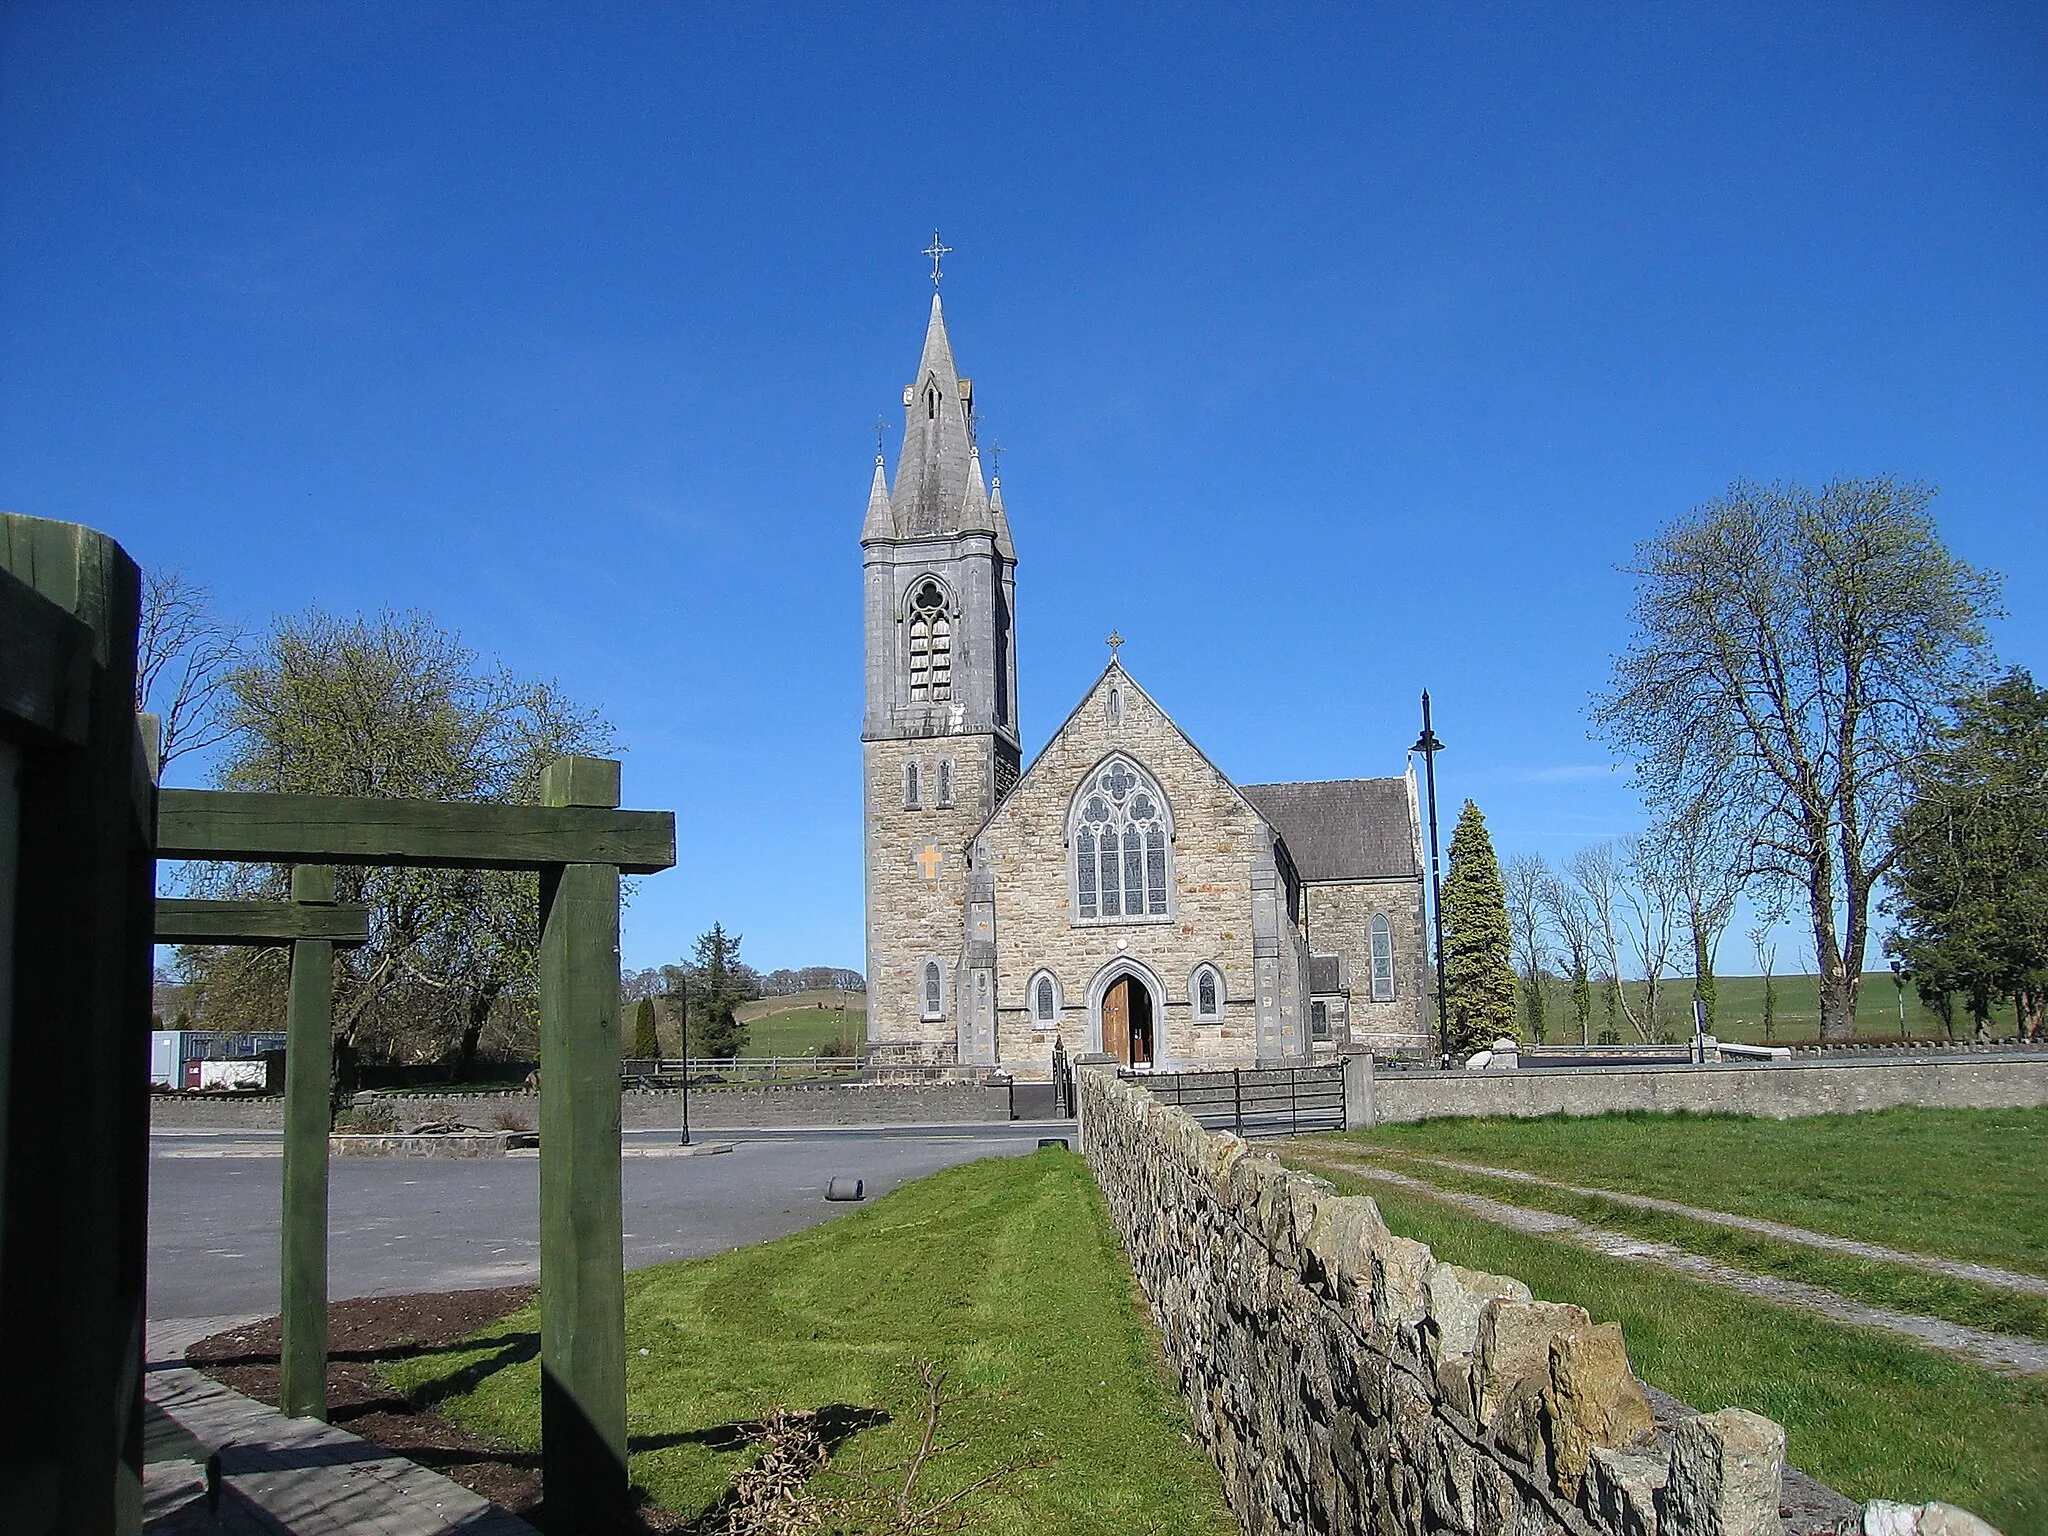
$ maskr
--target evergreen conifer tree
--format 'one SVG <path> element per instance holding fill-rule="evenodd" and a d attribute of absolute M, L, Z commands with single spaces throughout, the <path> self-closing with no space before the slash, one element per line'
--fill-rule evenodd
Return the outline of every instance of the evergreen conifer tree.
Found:
<path fill-rule="evenodd" d="M 721 924 L 716 924 L 696 940 L 688 997 L 693 1016 L 693 1054 L 707 1058 L 735 1057 L 744 1050 L 748 1027 L 736 1019 L 735 1006 L 753 995 L 748 977 L 739 965 L 740 935 L 726 935 Z"/>
<path fill-rule="evenodd" d="M 1445 985 L 1451 1050 L 1466 1051 L 1485 1048 L 1494 1038 L 1516 1034 L 1518 980 L 1511 963 L 1512 939 L 1500 867 L 1478 806 L 1467 800 L 1451 842 L 1449 868 L 1443 887 Z"/>
<path fill-rule="evenodd" d="M 658 1058 L 660 1053 L 656 1029 L 656 1020 L 654 1004 L 652 998 L 642 998 L 637 1005 L 634 1038 L 631 1055 L 636 1060 L 650 1060 Z"/>

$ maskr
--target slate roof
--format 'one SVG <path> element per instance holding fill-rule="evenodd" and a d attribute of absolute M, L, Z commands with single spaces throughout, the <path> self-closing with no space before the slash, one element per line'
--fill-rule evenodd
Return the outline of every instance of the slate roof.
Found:
<path fill-rule="evenodd" d="M 1407 778 L 1383 778 L 1238 786 L 1243 794 L 1281 835 L 1303 882 L 1419 877 L 1420 872 Z"/>

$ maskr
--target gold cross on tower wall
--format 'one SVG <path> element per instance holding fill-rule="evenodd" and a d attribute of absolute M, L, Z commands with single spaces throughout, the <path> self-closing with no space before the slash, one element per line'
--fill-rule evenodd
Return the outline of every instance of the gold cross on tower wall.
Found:
<path fill-rule="evenodd" d="M 914 860 L 921 868 L 926 880 L 935 880 L 939 868 L 942 862 L 942 856 L 936 845 L 929 843 L 914 856 Z"/>

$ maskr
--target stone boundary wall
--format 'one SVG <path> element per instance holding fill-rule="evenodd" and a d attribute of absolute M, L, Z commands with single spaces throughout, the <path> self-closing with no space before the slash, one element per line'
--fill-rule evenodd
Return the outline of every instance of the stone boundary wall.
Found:
<path fill-rule="evenodd" d="M 970 1084 L 841 1083 L 831 1085 L 693 1086 L 690 1095 L 691 1125 L 695 1129 L 789 1128 L 900 1124 L 1001 1122 L 1009 1119 L 1008 1089 Z M 530 1128 L 539 1124 L 539 1094 L 520 1090 L 471 1094 L 380 1094 L 357 1101 L 389 1106 L 403 1128 L 433 1120 L 455 1120 L 495 1130 L 499 1116 L 520 1116 Z M 151 1098 L 151 1124 L 154 1129 L 282 1129 L 281 1097 L 226 1098 L 158 1095 Z M 622 1124 L 628 1130 L 671 1128 L 680 1125 L 680 1094 L 672 1090 L 628 1090 L 622 1094 Z"/>
<path fill-rule="evenodd" d="M 1920 1061 L 1801 1060 L 1764 1064 L 1653 1067 L 1523 1068 L 1509 1071 L 1377 1072 L 1372 1077 L 1370 1111 L 1351 1120 L 1354 1127 L 1455 1116 L 1594 1115 L 1628 1110 L 1716 1112 L 1774 1118 L 1861 1112 L 1904 1106 L 1992 1109 L 2048 1105 L 2048 1059 L 1957 1059 Z"/>
<path fill-rule="evenodd" d="M 1249 1536 L 1436 1536 L 1780 1536 L 1785 1433 L 1775 1422 L 1738 1408 L 1659 1423 L 1629 1365 L 1619 1324 L 1593 1322 L 1580 1307 L 1537 1301 L 1521 1282 L 1436 1261 L 1427 1245 L 1391 1234 L 1370 1197 L 1347 1197 L 1228 1133 L 1210 1134 L 1183 1112 L 1093 1067 L 1078 1071 L 1082 1142 L 1235 1514 Z M 1981 1520 L 1945 1506 L 1870 1506 L 1919 1532 L 1990 1532 Z"/>

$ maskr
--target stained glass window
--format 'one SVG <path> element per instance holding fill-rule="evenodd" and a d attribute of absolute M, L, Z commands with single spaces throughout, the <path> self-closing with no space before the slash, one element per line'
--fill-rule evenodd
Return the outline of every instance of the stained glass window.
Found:
<path fill-rule="evenodd" d="M 1156 785 L 1135 765 L 1117 756 L 1095 771 L 1078 798 L 1072 839 L 1078 919 L 1087 920 L 1168 916 L 1171 867 L 1166 811 Z"/>
<path fill-rule="evenodd" d="M 1053 982 L 1050 976 L 1040 975 L 1035 990 L 1035 1015 L 1038 1022 L 1050 1024 L 1054 1019 L 1055 1011 L 1055 995 Z"/>
<path fill-rule="evenodd" d="M 1219 993 L 1217 972 L 1206 966 L 1199 971 L 1196 985 L 1198 1018 L 1211 1019 L 1219 1016 Z"/>
<path fill-rule="evenodd" d="M 1376 1002 L 1391 1002 L 1395 996 L 1390 922 L 1384 914 L 1376 914 L 1371 921 L 1372 996 Z"/>
<path fill-rule="evenodd" d="M 915 761 L 904 764 L 904 780 L 903 803 L 905 809 L 919 809 L 921 803 L 919 766 Z"/>
<path fill-rule="evenodd" d="M 954 800 L 953 783 L 954 763 L 949 759 L 943 759 L 938 763 L 937 776 L 937 801 L 939 808 L 951 808 Z"/>
<path fill-rule="evenodd" d="M 924 966 L 923 977 L 924 1009 L 926 1016 L 936 1017 L 942 1012 L 942 980 L 940 967 L 936 961 L 930 961 Z"/>

